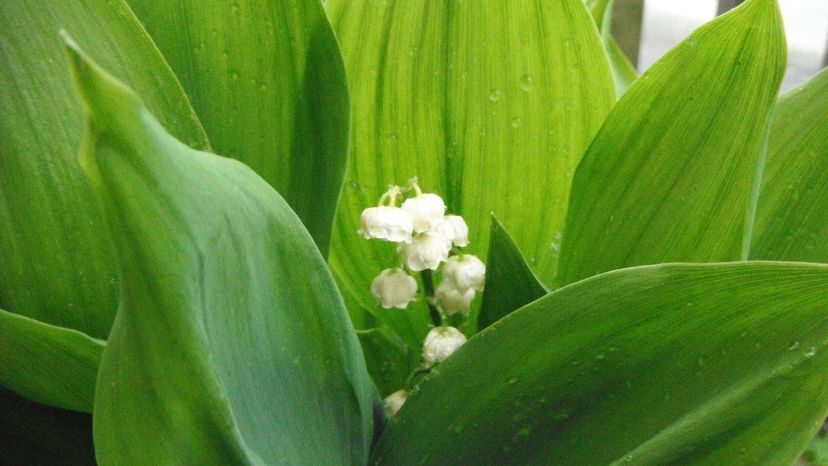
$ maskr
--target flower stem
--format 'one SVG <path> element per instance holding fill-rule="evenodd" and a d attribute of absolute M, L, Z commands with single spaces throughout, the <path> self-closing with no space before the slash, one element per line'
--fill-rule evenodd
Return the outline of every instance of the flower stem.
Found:
<path fill-rule="evenodd" d="M 433 301 L 435 295 L 434 290 L 433 278 L 431 270 L 426 269 L 421 271 L 421 275 L 423 283 L 426 300 L 429 310 L 430 317 L 434 325 L 438 327 L 442 325 L 442 319 L 440 313 L 434 304 Z"/>

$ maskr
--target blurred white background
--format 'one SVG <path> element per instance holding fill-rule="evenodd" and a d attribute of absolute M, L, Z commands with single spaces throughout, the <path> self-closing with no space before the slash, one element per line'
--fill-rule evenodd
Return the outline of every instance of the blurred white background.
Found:
<path fill-rule="evenodd" d="M 802 83 L 823 67 L 828 43 L 828 0 L 779 0 L 785 22 L 789 51 L 787 75 L 783 84 L 783 90 L 788 90 Z M 656 60 L 700 26 L 715 17 L 718 4 L 717 0 L 645 0 L 645 4 L 639 64 L 639 69 L 643 71 L 653 64 Z"/>

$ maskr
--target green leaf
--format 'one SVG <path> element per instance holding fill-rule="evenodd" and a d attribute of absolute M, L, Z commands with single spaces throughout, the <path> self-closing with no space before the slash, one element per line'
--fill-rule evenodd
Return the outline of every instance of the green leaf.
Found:
<path fill-rule="evenodd" d="M 407 379 L 419 362 L 420 355 L 414 351 L 394 333 L 382 328 L 375 328 L 368 330 L 357 331 L 366 361 L 368 370 L 382 398 L 405 387 Z"/>
<path fill-rule="evenodd" d="M 229 2 L 192 0 L 127 0 L 143 22 L 187 90 L 217 152 L 244 162 L 282 194 L 302 220 L 326 256 L 328 251 L 335 210 L 340 196 L 347 157 L 349 126 L 349 102 L 342 58 L 321 4 L 318 0 L 254 0 Z"/>
<path fill-rule="evenodd" d="M 543 296 L 548 292 L 532 272 L 508 233 L 498 218 L 493 215 L 490 232 L 485 289 L 479 315 L 477 321 L 479 330 L 485 328 L 517 309 Z"/>
<path fill-rule="evenodd" d="M 102 358 L 96 393 L 94 430 L 97 458 L 103 464 L 169 464 L 173 463 L 224 464 L 275 463 L 302 464 L 358 464 L 365 461 L 372 430 L 372 388 L 355 334 L 325 262 L 299 218 L 264 180 L 237 161 L 190 149 L 170 136 L 130 90 L 117 82 L 70 44 L 69 55 L 78 88 L 88 109 L 87 129 L 80 161 L 104 204 L 115 242 L 122 276 L 122 303 Z"/>
<path fill-rule="evenodd" d="M 699 29 L 639 78 L 615 107 L 585 155 L 575 175 L 557 282 L 561 286 L 601 272 L 629 266 L 675 261 L 700 262 L 737 260 L 745 257 L 755 205 L 753 185 L 768 119 L 784 71 L 786 50 L 780 14 L 775 0 L 751 0 Z"/>
<path fill-rule="evenodd" d="M 600 31 L 604 47 L 606 51 L 613 74 L 616 86 L 616 91 L 619 99 L 638 77 L 637 71 L 632 63 L 620 47 L 612 35 L 611 29 L 614 0 L 595 0 L 588 3 Z"/>
<path fill-rule="evenodd" d="M 9 465 L 25 465 L 29 466 L 44 465 L 54 466 L 65 465 L 79 466 L 96 464 L 92 438 L 92 419 L 89 414 L 67 411 L 40 405 L 24 399 L 0 387 L 0 437 L 2 444 L 0 451 L 0 464 Z"/>
<path fill-rule="evenodd" d="M 50 325 L 25 317 L 0 310 L 0 384 L 33 401 L 71 410 L 92 412 L 97 372 L 104 343 L 75 330 Z"/>
<path fill-rule="evenodd" d="M 83 115 L 69 76 L 58 31 L 63 28 L 73 33 L 79 43 L 101 58 L 103 64 L 144 95 L 148 106 L 175 135 L 187 143 L 200 147 L 206 146 L 206 138 L 179 84 L 144 30 L 121 0 L 56 2 L 48 0 L 4 1 L 0 7 L 0 108 L 0 292 L 0 306 L 9 311 L 54 325 L 76 329 L 96 338 L 107 338 L 117 307 L 117 289 L 114 250 L 99 207 L 77 163 L 77 150 L 83 130 Z"/>
<path fill-rule="evenodd" d="M 766 163 L 759 202 L 750 256 L 757 259 L 794 260 L 813 262 L 828 262 L 828 213 L 825 208 L 828 203 L 828 185 L 824 176 L 828 168 L 828 132 L 825 125 L 825 110 L 828 106 L 828 70 L 824 70 L 803 86 L 779 98 L 771 126 Z"/>
<path fill-rule="evenodd" d="M 378 464 L 546 464 L 579 465 L 595 464 L 770 465 L 792 464 L 820 426 L 828 407 L 828 316 L 828 266 L 790 263 L 745 263 L 647 266 L 610 272 L 560 289 L 499 321 L 473 338 L 437 368 L 386 427 L 373 456 Z"/>
<path fill-rule="evenodd" d="M 374 2 L 363 0 L 329 0 L 326 4 L 346 60 L 352 102 L 351 160 L 334 232 L 330 264 L 365 306 L 375 306 L 369 292 L 373 277 L 399 261 L 392 245 L 377 241 L 367 241 L 356 234 L 361 210 L 374 205 L 390 183 L 401 184 L 416 175 L 423 189 L 444 196 L 449 212 L 462 214 L 469 225 L 471 245 L 467 252 L 486 257 L 489 215 L 493 211 L 515 235 L 514 240 L 542 280 L 553 279 L 558 256 L 551 244 L 563 228 L 572 173 L 616 98 L 611 73 L 596 26 L 582 0 L 539 2 L 527 0 L 498 0 L 482 8 L 474 2 Z M 428 327 L 424 301 L 410 311 L 421 341 Z"/>

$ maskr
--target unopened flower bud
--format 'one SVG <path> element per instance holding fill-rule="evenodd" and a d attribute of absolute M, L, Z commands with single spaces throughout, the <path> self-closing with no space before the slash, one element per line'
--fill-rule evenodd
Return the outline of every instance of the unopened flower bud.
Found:
<path fill-rule="evenodd" d="M 443 281 L 453 285 L 459 292 L 464 292 L 471 288 L 478 291 L 483 291 L 485 280 L 485 273 L 486 269 L 484 264 L 480 259 L 473 255 L 458 255 L 449 257 L 443 270 Z"/>
<path fill-rule="evenodd" d="M 386 309 L 394 307 L 394 308 L 405 309 L 412 300 L 416 297 L 417 285 L 415 279 L 399 268 L 383 270 L 373 281 L 371 287 L 372 294 L 379 304 Z"/>
<path fill-rule="evenodd" d="M 359 232 L 367 239 L 380 239 L 389 241 L 406 243 L 410 242 L 413 230 L 413 222 L 411 216 L 404 210 L 397 207 L 381 206 L 364 209 L 360 217 L 361 225 Z"/>
<path fill-rule="evenodd" d="M 469 231 L 466 223 L 462 217 L 457 215 L 448 215 L 443 218 L 443 221 L 434 228 L 434 231 L 439 234 L 458 247 L 464 247 L 468 245 L 468 235 Z"/>
<path fill-rule="evenodd" d="M 460 331 L 453 327 L 447 326 L 440 326 L 432 329 L 427 335 L 423 345 L 423 359 L 426 366 L 430 367 L 439 362 L 444 360 L 448 357 L 468 340 Z"/>
<path fill-rule="evenodd" d="M 452 315 L 459 313 L 468 316 L 470 309 L 470 305 L 475 296 L 475 291 L 472 287 L 464 291 L 460 291 L 450 282 L 443 281 L 437 288 L 435 293 L 437 301 L 447 314 Z"/>
<path fill-rule="evenodd" d="M 438 225 L 443 219 L 446 207 L 442 198 L 436 194 L 428 193 L 424 193 L 408 199 L 403 202 L 402 208 L 411 215 L 415 232 L 420 233 L 427 231 Z"/>
<path fill-rule="evenodd" d="M 391 417 L 395 415 L 401 408 L 406 401 L 409 395 L 408 391 L 403 389 L 395 392 L 386 397 L 383 402 L 384 406 L 384 412 L 387 417 Z"/>
<path fill-rule="evenodd" d="M 440 263 L 446 260 L 451 248 L 451 244 L 441 236 L 432 232 L 425 232 L 415 236 L 411 243 L 400 245 L 400 251 L 404 258 L 406 265 L 410 270 L 418 272 L 426 269 L 435 270 L 439 267 Z"/>

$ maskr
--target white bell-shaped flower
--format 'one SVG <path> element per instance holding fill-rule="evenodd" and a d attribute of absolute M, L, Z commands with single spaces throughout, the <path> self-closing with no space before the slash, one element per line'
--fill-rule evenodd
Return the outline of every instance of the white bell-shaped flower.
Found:
<path fill-rule="evenodd" d="M 448 357 L 467 341 L 467 337 L 454 327 L 448 326 L 440 326 L 432 329 L 426 336 L 423 346 L 423 359 L 426 366 L 430 367 L 439 362 L 444 360 Z"/>
<path fill-rule="evenodd" d="M 479 291 L 483 291 L 485 280 L 485 273 L 486 269 L 485 265 L 480 259 L 473 255 L 457 255 L 449 257 L 443 270 L 443 282 L 453 285 L 458 291 L 463 292 L 472 289 Z"/>
<path fill-rule="evenodd" d="M 417 289 L 417 284 L 415 279 L 399 268 L 383 270 L 373 281 L 371 287 L 371 293 L 380 305 L 384 308 L 394 308 L 405 309 L 412 300 L 416 297 Z"/>
<path fill-rule="evenodd" d="M 360 217 L 361 227 L 358 233 L 363 235 L 367 239 L 380 239 L 400 243 L 407 243 L 411 241 L 414 227 L 412 218 L 410 214 L 401 208 L 388 206 L 378 206 L 364 209 Z"/>
<path fill-rule="evenodd" d="M 476 294 L 474 288 L 469 288 L 464 291 L 460 291 L 450 282 L 442 281 L 435 291 L 435 296 L 439 304 L 448 315 L 453 315 L 459 313 L 468 316 L 470 311 L 470 306 Z"/>
<path fill-rule="evenodd" d="M 409 392 L 403 389 L 395 392 L 386 397 L 383 402 L 384 412 L 387 417 L 391 417 L 395 415 L 401 408 L 408 398 Z"/>
<path fill-rule="evenodd" d="M 469 243 L 468 238 L 469 230 L 467 224 L 461 216 L 455 215 L 448 215 L 443 218 L 443 221 L 434 228 L 434 231 L 439 234 L 458 247 L 466 247 Z"/>
<path fill-rule="evenodd" d="M 402 207 L 412 218 L 415 232 L 420 233 L 427 231 L 435 227 L 442 222 L 445 213 L 446 207 L 442 198 L 436 194 L 430 193 L 420 193 L 416 196 L 408 199 L 403 202 Z"/>
<path fill-rule="evenodd" d="M 410 243 L 401 245 L 399 249 L 404 259 L 406 266 L 411 270 L 417 272 L 427 269 L 436 270 L 442 262 L 447 259 L 451 248 L 451 244 L 441 236 L 432 232 L 427 232 L 416 235 Z"/>

